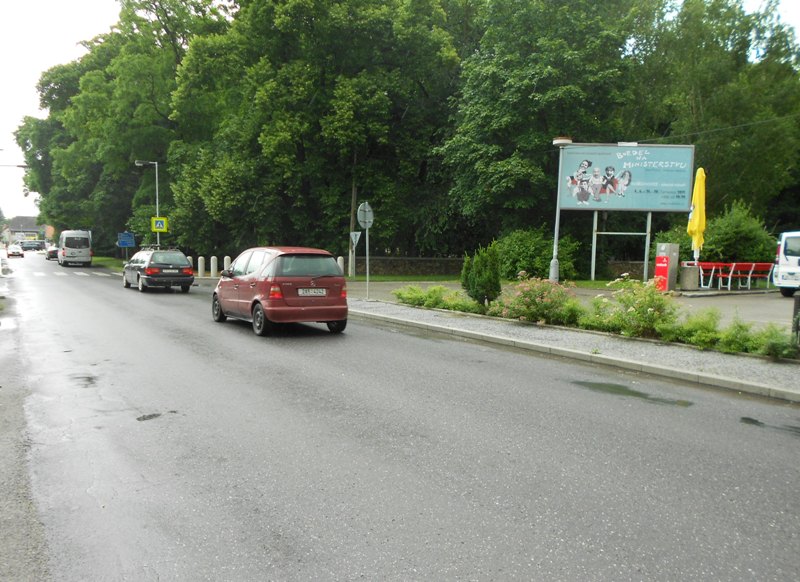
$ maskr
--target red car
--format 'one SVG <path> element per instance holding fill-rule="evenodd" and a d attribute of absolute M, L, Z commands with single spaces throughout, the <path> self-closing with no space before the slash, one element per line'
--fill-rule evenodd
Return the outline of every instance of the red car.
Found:
<path fill-rule="evenodd" d="M 249 249 L 240 254 L 231 265 L 229 269 L 223 270 L 212 297 L 212 316 L 215 321 L 222 322 L 229 317 L 251 322 L 254 332 L 259 336 L 267 335 L 276 324 L 303 322 L 325 323 L 332 333 L 341 333 L 346 328 L 348 313 L 346 282 L 341 269 L 332 254 L 325 250 L 301 247 L 260 247 Z"/>

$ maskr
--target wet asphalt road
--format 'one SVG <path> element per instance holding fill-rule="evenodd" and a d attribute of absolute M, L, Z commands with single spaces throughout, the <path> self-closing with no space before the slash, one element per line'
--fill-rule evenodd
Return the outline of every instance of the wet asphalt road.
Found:
<path fill-rule="evenodd" d="M 27 466 L 14 482 L 14 524 L 4 523 L 4 538 L 22 546 L 31 540 L 27 566 L 5 550 L 0 561 L 0 579 L 46 570 L 54 580 L 574 580 L 579 579 L 794 580 L 800 564 L 800 501 L 798 497 L 800 418 L 798 407 L 729 395 L 594 367 L 352 321 L 343 336 L 330 336 L 322 325 L 295 326 L 271 338 L 256 338 L 247 325 L 211 321 L 208 288 L 196 287 L 188 294 L 123 290 L 119 277 L 88 269 L 65 269 L 36 256 L 25 260 L 11 281 L 8 311 L 0 316 L 0 369 L 15 371 L 1 376 L 2 415 L 23 425 L 14 442 L 4 422 L 3 445 Z M 24 403 L 24 415 L 8 408 Z"/>

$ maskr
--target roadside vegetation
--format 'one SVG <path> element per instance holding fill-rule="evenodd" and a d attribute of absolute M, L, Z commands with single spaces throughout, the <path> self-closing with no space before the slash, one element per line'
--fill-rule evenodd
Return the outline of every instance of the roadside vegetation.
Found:
<path fill-rule="evenodd" d="M 617 334 L 628 337 L 647 338 L 690 345 L 699 348 L 731 353 L 746 353 L 764 356 L 774 359 L 797 358 L 800 353 L 796 339 L 786 330 L 773 324 L 755 330 L 751 324 L 736 319 L 726 327 L 720 327 L 721 316 L 718 310 L 710 309 L 693 314 L 681 314 L 673 296 L 656 289 L 653 279 L 646 283 L 624 276 L 607 284 L 613 293 L 597 295 L 588 307 L 583 305 L 573 291 L 574 283 L 555 283 L 545 279 L 529 278 L 526 273 L 521 273 L 518 281 L 508 285 L 496 299 L 487 303 L 474 300 L 465 292 L 436 285 L 423 290 L 420 286 L 408 285 L 393 292 L 400 303 L 421 307 L 452 310 L 517 320 L 537 324 L 559 325 Z"/>
<path fill-rule="evenodd" d="M 727 327 L 720 327 L 721 313 L 712 309 L 692 314 L 682 314 L 672 294 L 659 291 L 653 279 L 646 283 L 633 279 L 626 274 L 605 284 L 606 289 L 585 306 L 573 291 L 577 284 L 572 282 L 556 283 L 547 279 L 552 241 L 537 231 L 519 231 L 477 250 L 474 255 L 465 257 L 461 279 L 462 291 L 435 285 L 425 289 L 412 285 L 395 290 L 394 294 L 401 303 L 423 307 L 455 310 L 540 324 L 559 325 L 635 337 L 682 343 L 700 348 L 730 353 L 750 353 L 777 359 L 798 357 L 798 338 L 774 324 L 758 329 L 747 323 L 736 319 Z M 753 217 L 746 206 L 736 203 L 722 216 L 709 222 L 707 230 L 708 245 L 716 257 L 744 256 L 748 252 L 766 253 L 773 241 L 759 220 Z M 559 252 L 560 263 L 570 273 L 576 247 L 566 243 Z M 682 233 L 677 228 L 672 234 L 679 242 L 685 234 L 685 226 Z M 582 282 L 581 287 L 598 283 Z"/>

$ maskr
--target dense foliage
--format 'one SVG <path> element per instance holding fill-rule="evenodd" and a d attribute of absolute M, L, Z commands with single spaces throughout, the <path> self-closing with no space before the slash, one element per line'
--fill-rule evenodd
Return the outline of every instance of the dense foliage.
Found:
<path fill-rule="evenodd" d="M 776 240 L 765 228 L 762 221 L 753 215 L 748 205 L 740 201 L 735 201 L 721 214 L 708 220 L 704 236 L 704 243 L 700 253 L 700 259 L 706 261 L 733 262 L 737 261 L 756 262 L 772 262 L 775 256 Z M 656 238 L 655 249 L 658 243 L 679 243 L 680 260 L 692 260 L 691 240 L 686 231 L 686 225 L 679 224 L 668 231 L 660 233 Z"/>
<path fill-rule="evenodd" d="M 518 229 L 553 229 L 558 156 L 551 138 L 569 134 L 576 142 L 694 143 L 696 164 L 707 169 L 709 218 L 742 199 L 775 231 L 800 227 L 800 95 L 797 40 L 776 18 L 776 1 L 766 2 L 761 12 L 745 14 L 740 0 L 526 0 L 125 0 L 116 28 L 86 43 L 86 56 L 43 72 L 38 88 L 46 119 L 26 118 L 16 135 L 29 167 L 25 186 L 41 195 L 41 220 L 58 228 L 91 228 L 100 247 L 113 245 L 117 233 L 128 228 L 146 240 L 158 190 L 161 215 L 169 217 L 172 231 L 161 238 L 199 253 L 235 254 L 242 247 L 258 243 L 310 244 L 346 254 L 358 204 L 368 199 L 376 214 L 370 234 L 374 253 L 416 256 L 460 256 Z M 587 242 L 592 230 L 585 213 L 570 212 L 562 219 L 562 233 Z M 687 221 L 685 214 L 658 215 L 656 230 Z M 135 167 L 134 160 L 159 161 L 158 185 L 153 166 Z M 618 230 L 625 231 L 636 213 L 622 213 Z"/>

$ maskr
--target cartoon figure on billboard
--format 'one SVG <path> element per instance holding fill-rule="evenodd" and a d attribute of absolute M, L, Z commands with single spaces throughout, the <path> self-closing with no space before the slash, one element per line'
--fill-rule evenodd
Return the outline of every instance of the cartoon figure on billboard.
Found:
<path fill-rule="evenodd" d="M 607 203 L 611 195 L 617 193 L 618 178 L 615 175 L 616 171 L 613 166 L 607 166 L 605 169 L 605 174 L 602 179 L 602 186 L 599 194 L 605 194 L 605 202 Z"/>
<path fill-rule="evenodd" d="M 588 168 L 592 166 L 592 161 L 586 159 L 581 161 L 574 175 L 567 177 L 567 184 L 571 189 L 573 198 L 578 198 L 580 204 L 582 196 L 581 190 L 584 189 L 588 191 L 588 183 L 586 183 L 589 179 L 587 174 Z M 588 195 L 587 193 L 586 203 L 588 203 Z M 584 188 L 580 183 L 584 182 Z"/>
<path fill-rule="evenodd" d="M 588 175 L 584 173 L 579 180 L 574 194 L 577 199 L 578 204 L 588 205 L 591 193 L 590 186 L 590 180 Z"/>
<path fill-rule="evenodd" d="M 600 171 L 600 167 L 596 167 L 593 171 L 592 175 L 589 179 L 589 188 L 591 192 L 593 201 L 597 202 L 601 201 L 600 195 L 603 184 L 603 178 Z"/>
<path fill-rule="evenodd" d="M 632 175 L 630 171 L 626 170 L 620 174 L 617 184 L 616 192 L 618 196 L 623 197 L 625 196 L 625 192 L 630 185 L 632 179 Z"/>

